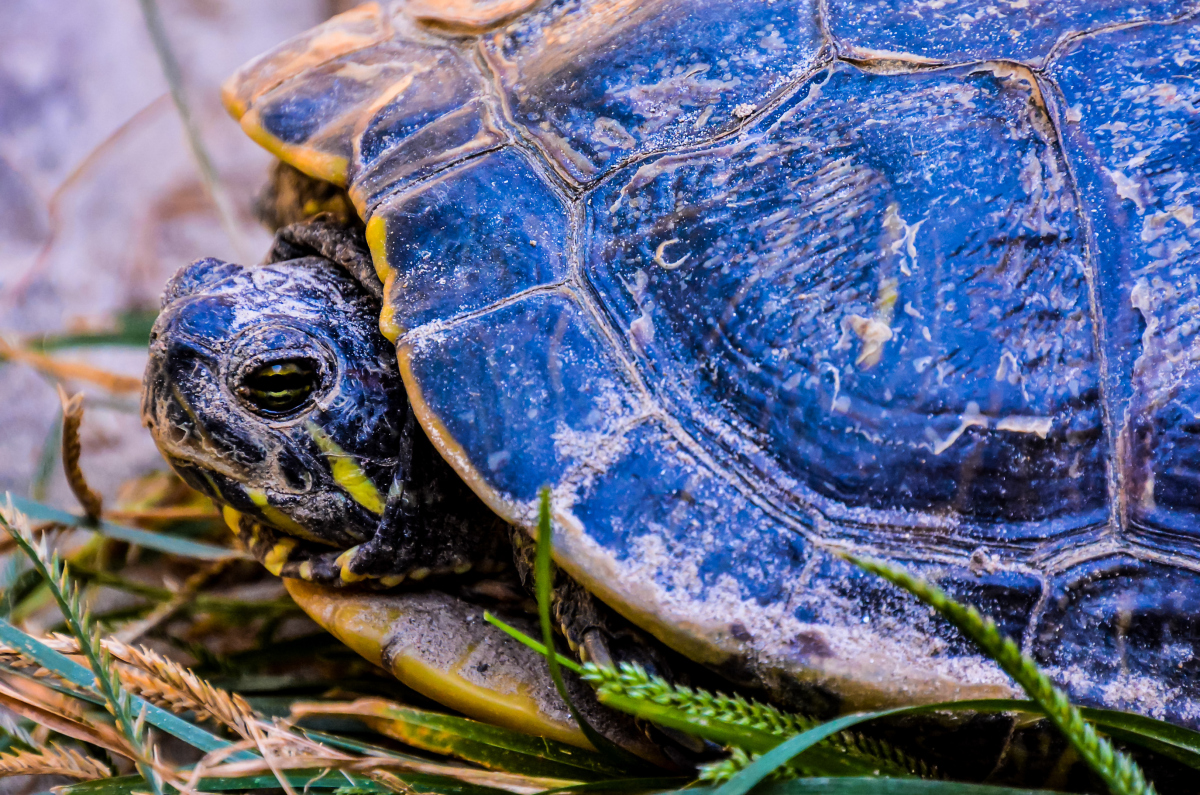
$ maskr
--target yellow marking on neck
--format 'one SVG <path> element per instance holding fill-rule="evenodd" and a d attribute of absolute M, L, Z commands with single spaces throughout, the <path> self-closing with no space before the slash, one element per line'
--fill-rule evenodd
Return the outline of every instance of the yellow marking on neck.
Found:
<path fill-rule="evenodd" d="M 384 501 L 372 481 L 366 476 L 353 457 L 344 452 L 325 432 L 313 423 L 308 422 L 306 428 L 328 460 L 334 480 L 356 501 L 371 512 L 382 515 L 384 509 Z"/>
<path fill-rule="evenodd" d="M 312 580 L 312 565 L 311 560 L 305 560 L 300 564 L 298 572 L 300 577 L 304 580 Z"/>
<path fill-rule="evenodd" d="M 283 566 L 288 560 L 291 552 L 296 546 L 297 542 L 293 539 L 285 538 L 276 543 L 264 558 L 263 563 L 264 567 L 275 576 L 279 576 Z"/>

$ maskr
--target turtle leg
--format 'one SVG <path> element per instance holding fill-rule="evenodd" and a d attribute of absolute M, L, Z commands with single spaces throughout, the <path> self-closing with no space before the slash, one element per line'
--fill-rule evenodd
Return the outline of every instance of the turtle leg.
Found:
<path fill-rule="evenodd" d="M 512 729 L 584 747 L 589 745 L 556 691 L 541 656 L 483 620 L 484 608 L 439 590 L 379 593 L 351 592 L 285 579 L 285 584 L 296 603 L 318 623 L 366 659 L 392 672 L 401 682 L 437 702 L 475 718 Z M 532 632 L 532 621 L 518 616 L 505 617 Z M 583 696 L 587 686 L 574 682 L 571 695 Z"/>
<path fill-rule="evenodd" d="M 509 555 L 504 543 L 508 527 L 471 492 L 433 447 L 417 423 L 411 407 L 406 406 L 399 446 L 397 467 L 378 528 L 370 540 L 342 554 L 342 580 L 353 581 L 367 577 L 385 578 L 393 583 L 405 578 L 420 580 L 430 574 L 462 574 L 468 571 L 494 571 L 508 566 Z"/>
<path fill-rule="evenodd" d="M 383 295 L 383 286 L 376 273 L 361 227 L 350 225 L 327 212 L 307 220 L 287 225 L 277 230 L 275 239 L 264 260 L 264 265 L 310 256 L 318 256 L 331 261 L 340 266 L 353 276 L 376 301 L 382 303 Z"/>
<path fill-rule="evenodd" d="M 301 172 L 290 164 L 276 160 L 271 168 L 268 182 L 254 202 L 254 211 L 259 220 L 273 233 L 286 226 L 308 220 L 318 215 L 327 214 L 346 226 L 362 225 L 347 191 L 341 187 Z"/>
<path fill-rule="evenodd" d="M 616 667 L 623 663 L 636 664 L 652 675 L 677 683 L 686 683 L 687 673 L 678 670 L 663 648 L 601 602 L 565 572 L 554 567 L 551 612 L 553 620 L 572 651 L 576 652 L 582 662 L 591 662 L 608 667 Z M 700 762 L 714 758 L 720 748 L 693 736 L 640 721 L 636 724 L 646 739 L 680 769 L 688 769 Z M 513 556 L 517 574 L 525 588 L 532 594 L 535 590 L 534 562 L 536 555 L 536 545 L 522 530 L 514 527 L 512 531 Z"/>

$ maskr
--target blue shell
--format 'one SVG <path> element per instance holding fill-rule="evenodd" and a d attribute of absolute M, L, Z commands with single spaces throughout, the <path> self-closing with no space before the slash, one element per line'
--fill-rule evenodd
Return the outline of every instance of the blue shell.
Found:
<path fill-rule="evenodd" d="M 396 344 L 406 383 L 425 430 L 460 473 L 501 516 L 529 525 L 540 485 L 554 486 L 557 560 L 606 602 L 694 659 L 785 692 L 822 688 L 851 706 L 1008 692 L 1005 678 L 939 619 L 835 556 L 839 549 L 891 558 L 981 607 L 1082 700 L 1200 724 L 1200 11 L 1193 0 L 1030 0 L 1024 4 L 779 0 L 499 0 L 450 4 L 459 14 L 362 8 L 250 65 L 227 88 L 227 101 L 252 135 L 303 169 L 347 184 L 364 217 L 387 299 L 380 327 Z"/>

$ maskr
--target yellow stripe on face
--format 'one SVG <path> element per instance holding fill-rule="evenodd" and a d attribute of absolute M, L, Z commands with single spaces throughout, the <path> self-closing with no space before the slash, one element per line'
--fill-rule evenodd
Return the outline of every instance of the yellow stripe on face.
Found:
<path fill-rule="evenodd" d="M 333 546 L 332 542 L 313 533 L 302 526 L 281 511 L 270 505 L 266 494 L 259 490 L 246 487 L 245 491 L 252 502 L 259 510 L 263 518 L 267 520 L 271 525 L 289 534 L 306 540 Z"/>
<path fill-rule="evenodd" d="M 344 452 L 322 429 L 310 422 L 305 426 L 312 437 L 328 460 L 334 480 L 356 501 L 371 512 L 382 515 L 384 509 L 384 501 L 372 481 L 366 476 L 353 457 Z"/>

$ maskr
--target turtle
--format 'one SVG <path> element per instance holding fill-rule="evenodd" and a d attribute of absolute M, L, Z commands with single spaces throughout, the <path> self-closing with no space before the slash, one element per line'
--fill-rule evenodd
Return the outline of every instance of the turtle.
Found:
<path fill-rule="evenodd" d="M 308 610 L 370 657 L 447 698 L 481 684 L 443 678 L 464 657 L 429 651 L 467 624 L 486 634 L 468 598 L 414 609 L 422 583 L 502 566 L 504 527 L 533 528 L 542 487 L 551 490 L 554 562 L 579 592 L 668 652 L 784 704 L 822 702 L 831 711 L 1013 694 L 1001 671 L 930 610 L 845 561 L 846 552 L 891 561 L 982 608 L 1078 700 L 1200 726 L 1200 223 L 1200 6 L 1194 0 L 917 3 L 899 0 L 414 0 L 357 6 L 247 64 L 223 88 L 225 106 L 251 138 L 298 171 L 345 190 L 363 228 L 348 238 L 326 219 L 285 227 L 264 264 L 245 267 L 207 258 L 186 267 L 169 283 L 152 339 L 142 417 L 180 475 L 224 504 L 228 519 Z M 422 636 L 402 665 L 381 651 L 397 624 Z"/>

